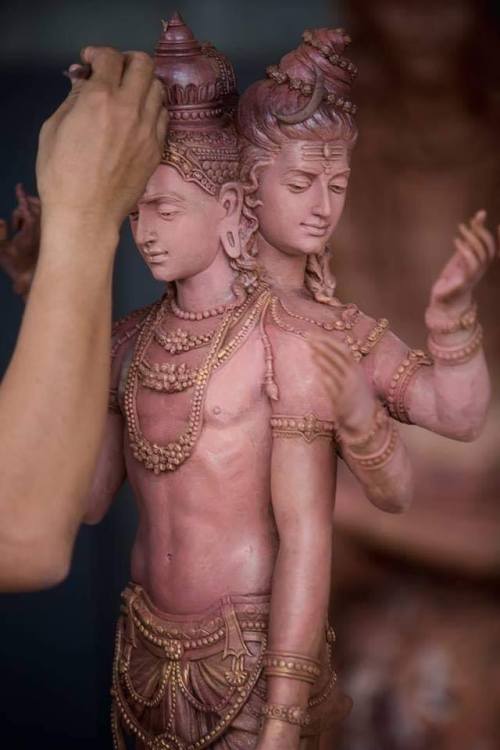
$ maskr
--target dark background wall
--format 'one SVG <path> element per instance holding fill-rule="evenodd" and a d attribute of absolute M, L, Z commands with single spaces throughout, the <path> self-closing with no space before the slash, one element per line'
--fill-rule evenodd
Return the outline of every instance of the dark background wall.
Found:
<path fill-rule="evenodd" d="M 263 74 L 264 68 L 297 43 L 303 28 L 340 23 L 341 15 L 328 0 L 278 2 L 221 0 L 182 0 L 177 4 L 152 0 L 89 2 L 47 0 L 38 3 L 20 0 L 2 4 L 0 11 L 0 95 L 1 107 L 0 170 L 0 216 L 8 218 L 15 205 L 14 184 L 21 181 L 31 194 L 36 192 L 34 168 L 39 127 L 65 96 L 69 85 L 60 72 L 79 57 L 79 49 L 89 43 L 112 45 L 122 49 L 153 49 L 160 27 L 160 20 L 178 9 L 200 39 L 209 39 L 233 59 L 241 89 Z M 0 596 L 0 747 L 23 750 L 34 747 L 67 750 L 108 748 L 109 679 L 114 623 L 119 607 L 119 593 L 128 578 L 128 557 L 136 520 L 131 492 L 125 487 L 106 519 L 98 527 L 81 529 L 69 579 L 55 590 L 27 595 Z M 125 227 L 116 265 L 115 317 L 153 300 L 160 290 L 142 266 Z M 13 294 L 8 279 L 0 274 L 0 373 L 5 369 L 14 345 L 24 306 Z"/>

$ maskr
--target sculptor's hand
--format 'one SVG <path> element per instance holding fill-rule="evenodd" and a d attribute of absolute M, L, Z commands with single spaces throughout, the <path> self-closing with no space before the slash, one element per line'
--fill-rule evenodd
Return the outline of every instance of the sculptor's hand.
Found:
<path fill-rule="evenodd" d="M 483 276 L 494 259 L 498 252 L 494 236 L 485 226 L 486 212 L 482 209 L 474 215 L 467 225 L 459 224 L 459 235 L 454 239 L 455 251 L 450 259 L 441 272 L 432 289 L 430 305 L 426 316 L 428 325 L 433 326 L 433 312 L 460 312 L 470 305 L 472 290 Z"/>
<path fill-rule="evenodd" d="M 9 238 L 7 223 L 1 220 L 0 255 L 0 266 L 13 281 L 14 291 L 24 297 L 28 294 L 37 261 L 40 243 L 40 199 L 27 195 L 22 185 L 18 184 L 16 188 L 16 194 L 18 205 L 12 214 L 10 223 L 13 233 Z"/>
<path fill-rule="evenodd" d="M 121 53 L 111 48 L 88 47 L 82 53 L 82 60 L 92 66 L 92 73 L 88 80 L 72 80 L 72 89 L 66 100 L 44 124 L 41 130 L 37 160 L 37 182 L 45 219 L 46 212 L 59 214 L 69 212 L 119 226 L 143 192 L 146 182 L 159 163 L 167 125 L 167 111 L 163 105 L 164 97 L 163 85 L 154 76 L 154 62 L 146 53 L 138 52 Z"/>
<path fill-rule="evenodd" d="M 340 428 L 350 433 L 356 433 L 365 429 L 367 420 L 373 413 L 375 405 L 375 396 L 360 364 L 354 360 L 347 347 L 330 335 L 314 335 L 309 341 L 325 387 L 331 399 L 336 422 Z"/>

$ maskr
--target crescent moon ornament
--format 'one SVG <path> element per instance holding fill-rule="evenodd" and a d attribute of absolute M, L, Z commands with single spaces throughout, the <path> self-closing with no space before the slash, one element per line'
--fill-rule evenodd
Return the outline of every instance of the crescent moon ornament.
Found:
<path fill-rule="evenodd" d="M 297 124 L 306 120 L 315 112 L 323 98 L 325 92 L 324 85 L 324 78 L 322 73 L 318 71 L 313 91 L 309 100 L 305 105 L 294 113 L 284 114 L 273 112 L 273 115 L 277 118 L 279 122 L 292 125 Z"/>

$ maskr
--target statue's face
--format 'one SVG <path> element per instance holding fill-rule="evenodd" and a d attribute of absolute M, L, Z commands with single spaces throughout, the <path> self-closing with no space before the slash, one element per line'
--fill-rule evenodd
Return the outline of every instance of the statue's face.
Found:
<path fill-rule="evenodd" d="M 261 235 L 270 244 L 283 252 L 291 255 L 321 253 L 335 228 L 342 213 L 350 170 L 346 143 L 339 141 L 325 143 L 321 141 L 291 141 L 282 147 L 272 163 L 260 172 L 258 196 L 263 205 L 255 209 Z"/>
<path fill-rule="evenodd" d="M 192 277 L 205 270 L 212 264 L 220 247 L 220 235 L 219 226 L 224 214 L 218 200 L 207 193 L 195 183 L 185 181 L 173 166 L 160 165 L 149 180 L 144 194 L 138 203 L 136 210 L 130 214 L 131 228 L 137 247 L 155 279 L 167 282 Z"/>

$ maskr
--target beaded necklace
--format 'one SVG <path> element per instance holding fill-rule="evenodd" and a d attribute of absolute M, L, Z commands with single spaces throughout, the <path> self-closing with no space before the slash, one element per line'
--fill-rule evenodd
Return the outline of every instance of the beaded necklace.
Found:
<path fill-rule="evenodd" d="M 150 442 L 142 433 L 137 408 L 137 392 L 145 359 L 145 354 L 154 336 L 154 330 L 160 323 L 166 312 L 165 304 L 160 303 L 153 308 L 147 317 L 139 334 L 131 363 L 128 372 L 124 398 L 124 407 L 132 454 L 134 458 L 156 474 L 176 470 L 189 458 L 200 435 L 203 422 L 203 407 L 210 377 L 213 371 L 225 362 L 243 343 L 250 334 L 269 295 L 267 288 L 259 287 L 254 295 L 248 298 L 246 302 L 237 309 L 229 309 L 223 315 L 221 323 L 215 331 L 209 351 L 202 365 L 197 369 L 194 381 L 195 386 L 186 428 L 177 438 L 164 445 Z M 223 344 L 228 332 L 249 308 L 250 312 L 237 335 L 225 347 Z"/>

